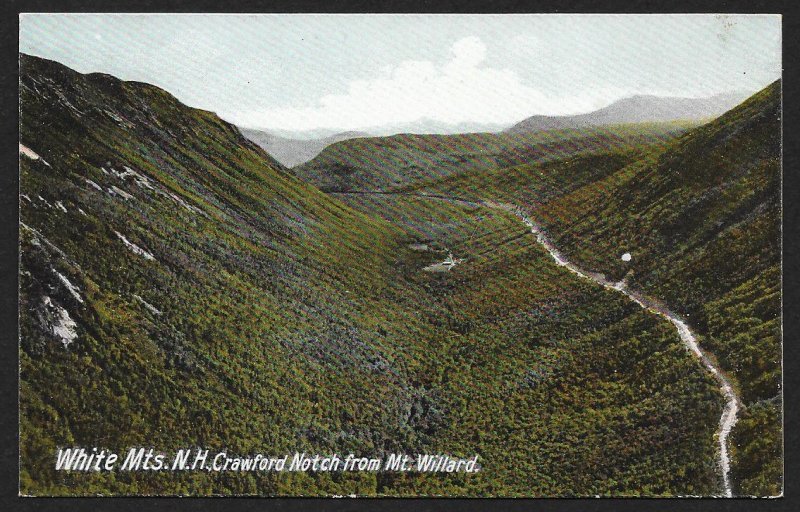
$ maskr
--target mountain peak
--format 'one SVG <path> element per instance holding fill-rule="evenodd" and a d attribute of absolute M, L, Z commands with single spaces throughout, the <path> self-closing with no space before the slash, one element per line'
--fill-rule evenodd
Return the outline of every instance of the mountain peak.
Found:
<path fill-rule="evenodd" d="M 584 127 L 655 122 L 692 121 L 697 122 L 709 120 L 717 117 L 735 106 L 747 97 L 749 93 L 739 91 L 730 93 L 722 93 L 703 98 L 694 98 L 648 95 L 634 95 L 620 99 L 607 106 L 589 113 L 566 116 L 552 116 L 538 115 L 532 116 L 514 125 L 506 131 L 510 133 L 526 133 L 554 129 L 582 128 Z"/>

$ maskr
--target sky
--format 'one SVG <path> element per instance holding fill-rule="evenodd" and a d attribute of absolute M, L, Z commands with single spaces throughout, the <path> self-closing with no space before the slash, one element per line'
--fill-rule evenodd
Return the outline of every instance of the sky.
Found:
<path fill-rule="evenodd" d="M 389 126 L 419 127 L 431 131 L 469 131 L 490 126 L 508 126 L 532 115 L 566 115 L 592 111 L 633 94 L 691 97 L 705 97 L 725 92 L 757 91 L 781 76 L 781 17 L 774 15 L 223 15 L 20 14 L 20 51 L 60 62 L 80 72 L 104 72 L 125 80 L 146 82 L 162 87 L 190 106 L 207 109 L 236 124 L 288 134 L 350 130 L 376 131 Z"/>

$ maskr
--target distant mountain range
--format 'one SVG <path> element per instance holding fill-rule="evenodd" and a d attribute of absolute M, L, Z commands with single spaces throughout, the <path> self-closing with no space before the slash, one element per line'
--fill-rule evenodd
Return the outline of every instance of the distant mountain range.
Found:
<path fill-rule="evenodd" d="M 372 127 L 365 130 L 375 136 L 387 136 L 399 134 L 454 135 L 468 133 L 498 133 L 508 128 L 508 123 L 500 124 L 475 121 L 454 123 L 449 123 L 428 118 L 422 118 L 412 122 L 397 123 L 384 126 Z"/>
<path fill-rule="evenodd" d="M 315 158 L 325 148 L 335 143 L 357 138 L 390 136 L 404 134 L 447 135 L 470 133 L 479 133 L 502 132 L 507 126 L 484 123 L 471 123 L 447 124 L 425 118 L 415 122 L 390 125 L 370 128 L 366 131 L 351 131 L 333 132 L 329 130 L 321 129 L 298 133 L 286 132 L 279 130 L 264 130 L 240 127 L 243 135 L 266 151 L 285 167 L 291 168 L 305 163 Z"/>
<path fill-rule="evenodd" d="M 343 132 L 324 137 L 305 140 L 280 136 L 269 132 L 248 128 L 240 128 L 243 135 L 266 151 L 283 165 L 287 167 L 292 167 L 306 162 L 314 158 L 326 147 L 334 143 L 350 139 L 369 136 L 369 134 L 362 132 Z"/>
<path fill-rule="evenodd" d="M 720 94 L 705 98 L 690 98 L 638 95 L 621 99 L 601 109 L 583 114 L 563 116 L 533 115 L 508 128 L 499 125 L 467 123 L 448 125 L 427 118 L 411 123 L 371 128 L 367 131 L 347 131 L 330 134 L 330 131 L 320 130 L 294 135 L 275 130 L 267 131 L 251 128 L 240 128 L 243 134 L 266 151 L 282 164 L 290 168 L 309 162 L 331 144 L 356 138 L 375 137 L 402 134 L 448 135 L 470 133 L 493 133 L 523 134 L 552 130 L 563 130 L 615 125 L 646 123 L 661 123 L 677 121 L 707 121 L 717 117 L 740 103 L 752 93 L 742 91 Z"/>
<path fill-rule="evenodd" d="M 606 107 L 589 113 L 566 116 L 549 116 L 537 115 L 529 117 L 507 129 L 506 132 L 515 134 L 557 129 L 579 128 L 595 126 L 649 122 L 690 121 L 703 121 L 715 118 L 742 102 L 752 93 L 740 92 L 719 94 L 705 98 L 690 98 L 637 95 L 619 100 Z"/>

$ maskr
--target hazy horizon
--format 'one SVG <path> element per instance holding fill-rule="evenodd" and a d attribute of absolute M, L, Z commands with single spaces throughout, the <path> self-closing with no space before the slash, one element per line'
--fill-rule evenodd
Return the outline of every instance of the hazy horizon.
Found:
<path fill-rule="evenodd" d="M 729 93 L 754 92 L 781 77 L 781 18 L 777 15 L 217 15 L 21 14 L 20 19 L 20 51 L 60 62 L 81 72 L 100 72 L 160 86 L 188 105 L 213 111 L 232 123 L 289 137 L 349 131 L 384 132 L 395 130 L 415 132 L 486 131 L 487 127 L 506 127 L 534 115 L 569 115 L 589 112 L 634 95 L 700 98 Z"/>
<path fill-rule="evenodd" d="M 301 131 L 284 130 L 280 128 L 263 128 L 236 123 L 239 127 L 263 132 L 286 139 L 307 140 L 320 139 L 350 132 L 361 133 L 371 136 L 386 136 L 405 133 L 422 134 L 453 134 L 476 133 L 493 133 L 500 132 L 528 118 L 538 116 L 534 113 L 508 123 L 500 124 L 490 124 L 477 122 L 452 125 L 437 124 L 429 119 L 421 119 L 416 122 L 401 124 L 390 124 L 379 126 L 354 129 L 318 128 Z M 722 96 L 739 97 L 741 101 L 763 89 L 759 89 L 734 91 L 696 98 L 673 96 L 647 95 L 636 95 L 626 96 L 613 100 L 609 103 L 585 112 L 580 112 L 573 114 L 565 114 L 564 117 L 593 113 L 615 104 L 620 101 L 633 98 L 639 96 L 669 99 L 709 99 Z M 560 117 L 557 113 L 551 117 Z"/>

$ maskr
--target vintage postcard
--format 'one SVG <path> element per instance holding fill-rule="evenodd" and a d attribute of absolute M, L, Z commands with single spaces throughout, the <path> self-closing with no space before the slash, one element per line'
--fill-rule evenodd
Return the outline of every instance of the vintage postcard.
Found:
<path fill-rule="evenodd" d="M 26 14 L 19 16 L 19 435 L 21 496 L 768 497 L 783 495 L 782 284 L 782 20 L 780 15 L 453 15 Z"/>

